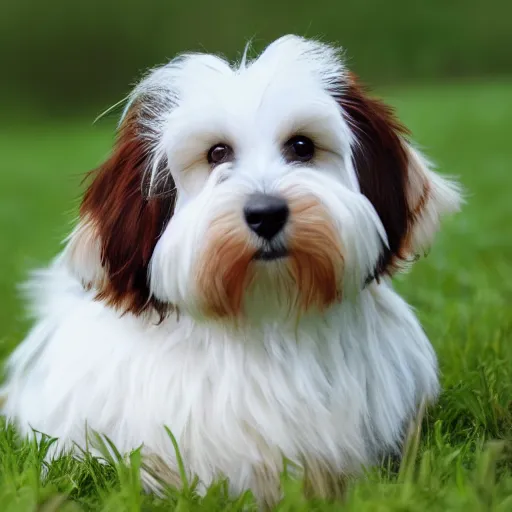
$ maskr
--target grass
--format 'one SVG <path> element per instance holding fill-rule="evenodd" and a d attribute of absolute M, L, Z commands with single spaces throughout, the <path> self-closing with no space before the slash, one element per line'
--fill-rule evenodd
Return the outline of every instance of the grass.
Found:
<path fill-rule="evenodd" d="M 447 221 L 429 257 L 418 263 L 412 273 L 396 280 L 397 289 L 414 305 L 439 355 L 444 390 L 439 403 L 429 410 L 420 433 L 401 466 L 388 461 L 351 486 L 344 510 L 366 511 L 447 510 L 512 510 L 512 175 L 510 167 L 512 160 L 509 123 L 512 116 L 512 88 L 510 82 L 386 90 L 386 97 L 397 106 L 401 118 L 411 127 L 417 140 L 440 165 L 442 171 L 459 176 L 468 193 L 468 203 L 461 215 Z M 1 358 L 20 340 L 27 327 L 14 287 L 31 267 L 47 261 L 56 251 L 74 215 L 81 173 L 96 165 L 108 152 L 111 141 L 111 125 L 94 126 L 82 121 L 62 123 L 45 120 L 2 126 L 0 140 L 3 168 L 0 178 L 0 292 Z M 1 428 L 0 435 L 0 502 L 4 511 L 105 510 L 251 510 L 254 506 L 250 496 L 229 500 L 223 482 L 210 488 L 205 499 L 195 496 L 193 483 L 181 490 L 170 490 L 165 499 L 142 494 L 137 478 L 140 461 L 137 451 L 132 454 L 130 464 L 110 459 L 105 465 L 90 457 L 80 463 L 67 456 L 48 464 L 44 480 L 39 479 L 45 451 L 51 441 L 21 443 L 12 429 Z M 279 510 L 339 510 L 340 504 L 304 502 L 300 493 L 300 483 L 284 478 L 285 498 Z"/>

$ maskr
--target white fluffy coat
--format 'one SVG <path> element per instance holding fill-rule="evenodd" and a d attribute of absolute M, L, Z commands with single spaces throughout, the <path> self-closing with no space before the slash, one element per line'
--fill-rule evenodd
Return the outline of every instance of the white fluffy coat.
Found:
<path fill-rule="evenodd" d="M 206 484 L 226 475 L 235 494 L 251 488 L 262 500 L 276 493 L 283 457 L 307 466 L 323 465 L 337 476 L 352 474 L 398 447 L 421 399 L 434 400 L 439 388 L 435 353 L 410 307 L 395 293 L 387 276 L 365 283 L 386 243 L 386 233 L 370 201 L 361 192 L 352 152 L 359 142 L 349 119 L 339 108 L 332 92 L 342 96 L 346 71 L 336 52 L 331 47 L 289 36 L 271 45 L 258 60 L 233 68 L 217 57 L 196 55 L 182 57 L 151 73 L 134 91 L 125 115 L 138 99 L 153 101 L 140 125 L 150 157 L 141 186 L 149 197 L 164 186 L 171 175 L 177 190 L 176 210 L 155 246 L 147 274 L 151 297 L 178 307 L 180 314 L 170 313 L 160 323 L 157 313 L 131 314 L 95 298 L 97 290 L 108 280 L 108 267 L 101 258 L 101 242 L 83 216 L 61 255 L 45 270 L 38 272 L 28 286 L 36 325 L 10 358 L 3 411 L 28 436 L 32 428 L 59 438 L 58 448 L 85 446 L 86 426 L 108 436 L 123 454 L 143 444 L 143 454 L 157 456 L 175 470 L 176 457 L 164 424 L 174 433 L 188 470 Z M 237 209 L 248 192 L 270 190 L 285 194 L 291 189 L 322 204 L 318 222 L 333 225 L 343 251 L 344 266 L 338 272 L 341 299 L 325 308 L 302 311 L 294 309 L 301 283 L 291 283 L 282 263 L 254 263 L 257 275 L 245 295 L 245 321 L 210 318 L 202 302 L 202 291 L 194 280 L 195 266 L 204 251 L 211 219 Z M 422 202 L 407 248 L 412 254 L 429 246 L 442 213 L 457 210 L 459 199 L 456 187 L 429 169 L 426 160 L 403 140 L 410 159 L 408 201 Z M 316 159 L 307 166 L 289 166 L 280 155 L 279 145 L 302 128 L 320 143 Z M 219 139 L 230 141 L 237 153 L 237 161 L 212 170 L 199 156 Z M 248 233 L 246 245 L 253 247 L 259 242 Z M 421 199 L 423 189 L 430 195 Z"/>

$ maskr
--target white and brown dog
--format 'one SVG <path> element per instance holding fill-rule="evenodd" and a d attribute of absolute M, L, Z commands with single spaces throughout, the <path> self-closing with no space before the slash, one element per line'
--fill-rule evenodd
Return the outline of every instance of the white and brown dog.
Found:
<path fill-rule="evenodd" d="M 245 57 L 235 66 L 213 55 L 186 54 L 151 72 L 135 88 L 124 110 L 113 155 L 97 170 L 83 200 L 78 224 L 59 257 L 28 284 L 36 319 L 35 327 L 9 359 L 3 413 L 27 435 L 34 429 L 59 438 L 59 447 L 86 446 L 86 426 L 109 437 L 123 454 L 143 444 L 143 454 L 171 479 L 176 472 L 176 455 L 164 425 L 175 434 L 188 472 L 206 484 L 226 476 L 234 494 L 250 488 L 262 502 L 273 503 L 279 498 L 279 479 L 284 457 L 304 468 L 309 486 L 317 494 L 336 495 L 344 478 L 400 446 L 406 425 L 423 399 L 434 399 L 438 391 L 437 363 L 433 349 L 409 306 L 393 290 L 389 277 L 429 247 L 442 214 L 457 210 L 461 199 L 456 185 L 434 173 L 387 106 L 367 94 L 333 47 L 288 35 L 274 42 L 253 62 Z M 158 483 L 146 475 L 149 488 Z"/>

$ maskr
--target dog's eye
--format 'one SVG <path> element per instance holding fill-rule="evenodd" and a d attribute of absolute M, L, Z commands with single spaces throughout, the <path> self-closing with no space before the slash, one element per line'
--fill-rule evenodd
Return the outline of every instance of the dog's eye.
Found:
<path fill-rule="evenodd" d="M 305 136 L 298 135 L 293 137 L 286 143 L 284 148 L 285 152 L 285 156 L 288 161 L 293 162 L 297 161 L 301 162 L 305 162 L 309 161 L 313 158 L 315 151 L 315 146 L 312 140 Z"/>
<path fill-rule="evenodd" d="M 215 165 L 219 165 L 217 164 L 223 163 L 231 159 L 233 152 L 230 146 L 224 143 L 220 143 L 211 147 L 208 152 L 207 157 L 209 163 Z"/>

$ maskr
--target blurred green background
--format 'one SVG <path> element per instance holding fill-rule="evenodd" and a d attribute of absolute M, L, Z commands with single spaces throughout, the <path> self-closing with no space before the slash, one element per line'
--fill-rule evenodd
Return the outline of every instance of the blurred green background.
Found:
<path fill-rule="evenodd" d="M 140 72 L 184 50 L 204 50 L 222 53 L 231 58 L 238 56 L 247 40 L 253 37 L 256 49 L 285 33 L 291 32 L 337 42 L 347 48 L 353 69 L 374 83 L 430 82 L 503 75 L 510 72 L 512 64 L 512 3 L 507 0 L 317 0 L 313 1 L 241 0 L 223 0 L 219 2 L 175 0 L 120 1 L 104 0 L 2 0 L 0 20 L 0 45 L 3 78 L 0 84 L 6 104 L 48 110 L 53 114 L 64 114 L 107 105 L 124 93 Z"/>
<path fill-rule="evenodd" d="M 463 214 L 448 224 L 430 258 L 421 263 L 401 288 L 417 308 L 439 314 L 445 297 L 471 312 L 473 293 L 486 298 L 488 307 L 507 307 L 511 302 L 512 220 L 510 163 L 512 155 L 510 141 L 512 110 L 512 3 L 508 0 L 457 0 L 317 1 L 226 0 L 221 2 L 156 0 L 139 1 L 1 0 L 0 33 L 2 123 L 0 129 L 0 324 L 1 356 L 18 342 L 27 325 L 15 287 L 31 268 L 47 262 L 56 252 L 74 217 L 83 173 L 97 165 L 107 155 L 112 141 L 114 121 L 111 117 L 93 126 L 92 121 L 101 111 L 124 96 L 142 72 L 182 51 L 197 50 L 222 53 L 231 58 L 238 58 L 247 40 L 252 39 L 256 51 L 280 35 L 291 32 L 342 44 L 347 50 L 349 66 L 393 104 L 428 154 L 439 164 L 442 172 L 458 175 L 469 193 L 469 202 Z"/>

